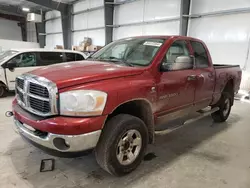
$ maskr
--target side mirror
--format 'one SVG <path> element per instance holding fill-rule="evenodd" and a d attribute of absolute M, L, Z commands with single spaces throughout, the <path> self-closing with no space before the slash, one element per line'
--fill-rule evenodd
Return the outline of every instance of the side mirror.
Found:
<path fill-rule="evenodd" d="M 161 69 L 163 71 L 169 71 L 178 70 L 193 69 L 194 65 L 194 63 L 193 58 L 192 58 L 189 56 L 180 56 L 176 58 L 174 63 L 168 63 L 162 64 Z"/>
<path fill-rule="evenodd" d="M 16 61 L 12 60 L 11 60 L 7 63 L 7 67 L 9 70 L 13 70 L 16 66 L 17 65 Z"/>

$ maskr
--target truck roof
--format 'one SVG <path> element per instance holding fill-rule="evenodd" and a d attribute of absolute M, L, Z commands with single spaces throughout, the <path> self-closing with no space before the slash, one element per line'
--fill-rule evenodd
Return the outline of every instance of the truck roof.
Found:
<path fill-rule="evenodd" d="M 202 41 L 199 39 L 187 36 L 175 35 L 146 35 L 144 36 L 140 36 L 126 37 L 129 38 L 157 38 L 168 39 L 170 38 L 175 39 L 179 38 L 180 39 L 190 39 L 188 40 L 192 39 L 190 40 Z"/>

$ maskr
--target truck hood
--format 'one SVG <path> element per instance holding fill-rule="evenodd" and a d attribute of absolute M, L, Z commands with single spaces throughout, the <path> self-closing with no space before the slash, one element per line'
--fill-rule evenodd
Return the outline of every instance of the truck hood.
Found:
<path fill-rule="evenodd" d="M 143 73 L 143 68 L 137 67 L 130 67 L 118 65 L 114 63 L 110 62 L 90 61 L 81 61 L 75 62 L 64 63 L 52 65 L 37 69 L 28 73 L 47 78 L 53 82 L 57 85 L 58 89 L 60 89 L 75 85 L 82 84 L 95 81 L 120 77 L 135 75 Z"/>

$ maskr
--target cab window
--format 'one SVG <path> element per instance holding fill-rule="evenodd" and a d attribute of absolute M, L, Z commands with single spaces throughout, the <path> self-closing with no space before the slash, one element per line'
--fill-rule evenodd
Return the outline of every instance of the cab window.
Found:
<path fill-rule="evenodd" d="M 180 68 L 177 66 L 186 66 L 184 65 L 177 65 L 175 62 L 177 58 L 177 57 L 182 56 L 190 56 L 190 53 L 186 41 L 179 40 L 177 41 L 176 41 L 171 45 L 163 59 L 162 63 L 166 68 L 167 66 L 169 71 L 174 70 L 185 69 L 184 67 Z M 189 69 L 188 67 L 187 69 Z"/>
<path fill-rule="evenodd" d="M 12 64 L 13 67 L 28 67 L 37 66 L 37 61 L 36 54 L 34 53 L 24 53 L 19 55 L 18 55 L 12 59 L 9 63 Z"/>
<path fill-rule="evenodd" d="M 195 41 L 191 41 L 191 45 L 193 49 L 194 53 L 195 61 L 195 66 L 198 68 L 205 68 L 209 66 L 209 62 L 206 49 L 204 47 L 202 43 Z"/>

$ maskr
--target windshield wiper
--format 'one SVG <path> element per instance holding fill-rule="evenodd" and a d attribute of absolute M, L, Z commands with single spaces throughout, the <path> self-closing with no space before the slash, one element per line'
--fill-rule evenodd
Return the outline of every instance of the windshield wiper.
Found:
<path fill-rule="evenodd" d="M 128 62 L 123 60 L 123 59 L 116 58 L 116 57 L 111 56 L 107 58 L 98 58 L 95 60 L 106 61 L 117 62 L 122 63 L 128 66 L 133 67 L 134 67 L 134 65 Z"/>

